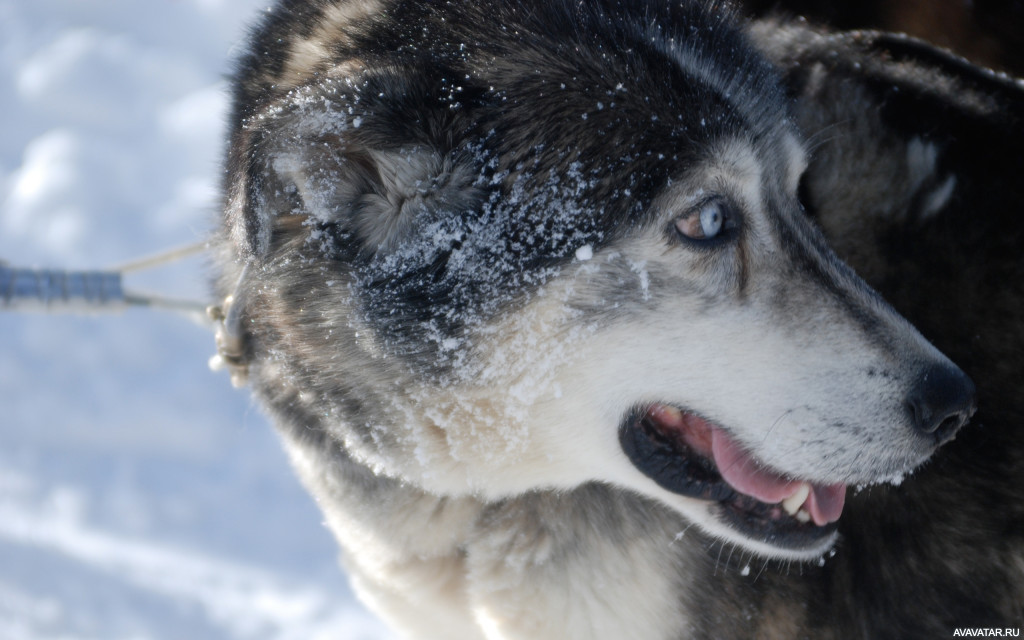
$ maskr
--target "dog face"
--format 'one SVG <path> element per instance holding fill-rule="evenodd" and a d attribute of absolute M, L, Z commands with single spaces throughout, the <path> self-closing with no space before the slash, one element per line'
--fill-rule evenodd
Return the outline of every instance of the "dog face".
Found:
<path fill-rule="evenodd" d="M 254 383 L 265 400 L 286 416 L 284 401 L 328 417 L 331 438 L 375 471 L 441 494 L 498 498 L 601 481 L 654 498 L 723 538 L 762 553 L 794 559 L 818 555 L 832 543 L 847 484 L 888 480 L 915 467 L 960 427 L 974 409 L 972 383 L 836 258 L 801 212 L 796 189 L 807 160 L 772 69 L 745 42 L 722 11 L 678 4 L 501 3 L 490 8 L 470 3 L 419 7 L 345 30 L 339 22 L 316 37 L 345 32 L 333 49 L 301 47 L 305 31 L 275 27 L 294 38 L 283 61 L 267 70 L 250 60 L 238 98 L 246 114 L 233 133 L 227 211 L 230 238 L 246 268 L 241 277 Z M 321 21 L 365 20 L 325 9 Z"/>

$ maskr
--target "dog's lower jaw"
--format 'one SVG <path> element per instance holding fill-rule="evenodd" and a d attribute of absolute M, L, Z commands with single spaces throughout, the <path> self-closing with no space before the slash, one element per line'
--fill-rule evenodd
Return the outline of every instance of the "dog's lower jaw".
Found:
<path fill-rule="evenodd" d="M 734 526 L 724 512 L 727 507 L 717 502 L 687 497 L 664 490 L 658 490 L 657 499 L 679 513 L 689 522 L 694 524 L 707 534 L 723 543 L 747 550 L 762 558 L 786 561 L 809 562 L 819 561 L 833 549 L 839 536 L 836 524 L 827 525 L 800 546 L 783 546 L 771 535 L 756 537 L 741 531 Z M 680 536 L 685 535 L 685 531 L 680 531 Z"/>

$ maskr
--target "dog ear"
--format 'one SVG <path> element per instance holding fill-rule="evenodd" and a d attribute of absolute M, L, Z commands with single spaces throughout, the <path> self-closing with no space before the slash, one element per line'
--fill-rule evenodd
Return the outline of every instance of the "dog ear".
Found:
<path fill-rule="evenodd" d="M 857 214 L 896 222 L 927 223 L 946 211 L 971 183 L 988 181 L 1005 167 L 1020 167 L 1019 138 L 1024 110 L 1024 84 L 976 66 L 949 52 L 905 35 L 866 31 L 823 32 L 799 22 L 780 22 L 770 19 L 755 23 L 751 30 L 760 48 L 781 68 L 793 100 L 794 114 L 811 145 L 812 161 L 802 188 L 810 208 L 822 218 L 850 216 L 848 209 L 861 209 Z"/>
<path fill-rule="evenodd" d="M 968 272 L 980 279 L 981 264 L 1000 265 L 995 257 L 1023 236 L 1019 204 L 1024 201 L 1024 154 L 1024 83 L 976 66 L 946 51 L 906 36 L 867 31 L 837 32 L 820 31 L 800 22 L 757 22 L 752 30 L 759 46 L 781 67 L 793 102 L 794 116 L 809 141 L 812 159 L 801 184 L 801 199 L 838 254 L 894 303 L 900 303 L 889 283 L 920 282 L 924 273 L 945 274 L 949 291 L 970 290 L 967 284 L 958 290 L 949 274 Z M 948 353 L 955 353 L 955 343 L 941 346 Z M 916 284 L 906 290 L 921 291 Z"/>
<path fill-rule="evenodd" d="M 421 225 L 439 214 L 466 211 L 479 205 L 484 193 L 478 185 L 479 169 L 471 154 L 456 150 L 451 134 L 452 124 L 437 119 L 450 119 L 422 87 L 410 87 L 394 76 L 369 78 L 358 84 L 329 80 L 309 89 L 292 91 L 280 104 L 273 104 L 259 116 L 249 119 L 232 148 L 242 150 L 229 166 L 228 221 L 233 226 L 235 246 L 246 247 L 251 259 L 266 256 L 282 219 L 301 216 L 306 226 L 338 228 L 362 255 L 393 251 Z M 433 139 L 432 132 L 447 132 Z"/>
<path fill-rule="evenodd" d="M 827 33 L 800 23 L 765 20 L 751 28 L 759 47 L 782 68 L 797 122 L 810 142 L 812 159 L 801 186 L 804 203 L 841 250 L 846 242 L 860 246 L 877 244 L 853 239 L 857 230 L 889 228 L 916 234 L 947 219 L 959 226 L 966 215 L 976 222 L 977 216 L 964 210 L 965 205 L 977 208 L 980 201 L 992 202 L 994 210 L 1004 210 L 1021 198 L 1020 180 L 1011 179 L 1000 185 L 994 176 L 1019 175 L 1024 86 L 1012 79 L 975 66 L 949 52 L 906 36 L 866 31 Z"/>

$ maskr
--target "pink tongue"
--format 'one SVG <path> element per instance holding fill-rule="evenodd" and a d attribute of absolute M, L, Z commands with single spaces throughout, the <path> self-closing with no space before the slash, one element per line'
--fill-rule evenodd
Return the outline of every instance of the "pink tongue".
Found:
<path fill-rule="evenodd" d="M 775 504 L 792 495 L 797 489 L 801 482 L 789 480 L 763 468 L 736 443 L 729 438 L 720 429 L 713 429 L 711 436 L 711 449 L 715 463 L 724 480 L 739 492 L 769 504 Z M 811 485 L 812 489 L 804 505 L 815 524 L 819 526 L 835 521 L 840 517 L 845 501 L 845 484 L 823 486 Z"/>
<path fill-rule="evenodd" d="M 812 485 L 812 490 L 804 506 L 808 511 L 816 525 L 820 526 L 838 520 L 842 512 L 845 503 L 846 487 L 844 483 L 824 486 Z"/>
<path fill-rule="evenodd" d="M 744 494 L 770 504 L 779 502 L 793 494 L 799 483 L 787 480 L 763 468 L 720 430 L 715 429 L 712 435 L 712 454 L 719 471 L 725 480 L 735 489 Z"/>

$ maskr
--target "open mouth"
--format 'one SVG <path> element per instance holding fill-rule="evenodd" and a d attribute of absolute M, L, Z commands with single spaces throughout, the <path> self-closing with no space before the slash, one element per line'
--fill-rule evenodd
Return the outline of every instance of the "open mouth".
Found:
<path fill-rule="evenodd" d="M 779 474 L 751 456 L 721 428 L 698 416 L 664 404 L 654 404 L 631 413 L 620 429 L 620 444 L 633 465 L 663 488 L 671 492 L 717 503 L 719 519 L 746 537 L 777 547 L 796 550 L 819 547 L 823 539 L 833 535 L 844 505 L 846 488 L 844 484 L 821 485 Z"/>

